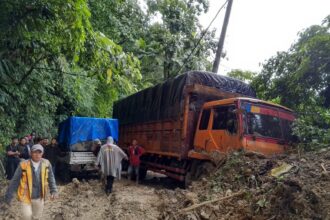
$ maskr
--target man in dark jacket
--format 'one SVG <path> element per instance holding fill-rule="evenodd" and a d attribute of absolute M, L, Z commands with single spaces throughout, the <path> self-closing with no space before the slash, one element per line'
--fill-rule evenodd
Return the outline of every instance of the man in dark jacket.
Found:
<path fill-rule="evenodd" d="M 20 162 L 19 157 L 20 154 L 18 150 L 18 138 L 13 136 L 11 144 L 6 147 L 6 171 L 7 179 L 9 180 L 12 178 L 19 163 Z"/>
<path fill-rule="evenodd" d="M 45 147 L 45 151 L 44 158 L 46 158 L 51 163 L 54 175 L 55 175 L 56 165 L 56 164 L 58 160 L 58 156 L 60 156 L 61 152 L 58 146 L 56 138 L 52 138 L 51 143 Z"/>
<path fill-rule="evenodd" d="M 28 159 L 29 159 L 30 155 L 29 157 L 29 150 L 26 139 L 27 138 L 23 137 L 19 139 L 21 140 L 20 141 L 18 145 L 18 150 L 20 154 L 19 157 L 21 160 Z"/>

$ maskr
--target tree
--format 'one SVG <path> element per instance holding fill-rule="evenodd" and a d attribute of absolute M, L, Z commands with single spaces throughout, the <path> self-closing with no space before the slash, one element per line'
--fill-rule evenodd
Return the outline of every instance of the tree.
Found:
<path fill-rule="evenodd" d="M 0 89 L 0 126 L 1 130 L 0 141 L 14 134 L 24 135 L 34 130 L 44 134 L 54 133 L 57 123 L 62 118 L 71 114 L 88 115 L 94 110 L 93 96 L 96 92 L 96 85 L 101 84 L 111 85 L 114 79 L 121 81 L 133 81 L 141 78 L 139 70 L 139 62 L 136 57 L 124 52 L 122 48 L 100 32 L 94 30 L 90 22 L 90 13 L 86 0 L 77 1 L 69 0 L 64 2 L 56 0 L 46 1 L 42 0 L 14 1 L 5 0 L 1 2 L 2 10 L 0 17 L 0 78 L 1 82 Z"/>
<path fill-rule="evenodd" d="M 145 46 L 147 54 L 142 59 L 142 71 L 146 71 L 152 75 L 159 75 L 160 71 L 162 72 L 162 78 L 167 79 L 175 76 L 185 71 L 196 69 L 203 70 L 210 70 L 212 64 L 208 59 L 214 51 L 216 47 L 216 42 L 213 40 L 214 36 L 214 32 L 209 32 L 205 34 L 205 38 L 197 45 L 199 39 L 203 32 L 202 28 L 198 21 L 198 15 L 208 10 L 208 1 L 204 0 L 148 0 L 148 14 L 155 16 L 161 20 L 156 21 L 150 25 L 150 32 L 145 38 L 146 45 Z M 197 48 L 195 54 L 189 59 L 187 59 L 189 55 L 196 46 Z M 147 66 L 143 66 L 143 62 L 147 63 Z"/>
<path fill-rule="evenodd" d="M 247 83 L 251 83 L 253 81 L 257 74 L 256 72 L 240 70 L 241 69 L 234 69 L 227 73 L 228 76 L 233 78 L 238 79 Z"/>
<path fill-rule="evenodd" d="M 292 108 L 297 109 L 298 106 L 305 103 L 309 100 L 315 99 L 324 105 L 327 98 L 324 96 L 326 93 L 330 84 L 330 37 L 329 30 L 330 16 L 324 20 L 323 25 L 315 25 L 308 28 L 300 34 L 297 43 L 293 44 L 289 51 L 285 52 L 280 52 L 275 56 L 269 59 L 263 66 L 262 72 L 258 75 L 253 83 L 260 97 L 266 99 L 272 99 L 277 97 L 281 97 L 281 103 Z"/>
<path fill-rule="evenodd" d="M 141 72 L 143 76 L 142 83 L 138 86 L 143 88 L 177 75 L 185 71 L 194 69 L 207 70 L 211 70 L 212 64 L 208 59 L 217 46 L 214 40 L 214 32 L 207 32 L 198 46 L 197 43 L 201 35 L 204 31 L 198 21 L 198 16 L 202 13 L 206 12 L 208 8 L 208 1 L 204 0 L 146 0 L 147 8 L 145 13 L 141 8 L 137 0 L 117 1 L 111 1 L 101 0 L 99 1 L 90 1 L 90 5 L 92 10 L 92 17 L 91 21 L 96 28 L 106 34 L 113 37 L 112 39 L 123 47 L 126 52 L 130 52 L 140 59 L 141 63 Z M 190 59 L 187 59 L 195 46 L 197 49 Z"/>
<path fill-rule="evenodd" d="M 252 84 L 256 90 L 259 97 L 268 100 L 277 99 L 281 104 L 291 108 L 300 114 L 296 124 L 295 132 L 305 142 L 313 142 L 317 143 L 330 144 L 329 138 L 330 136 L 330 113 L 329 108 L 330 74 L 330 16 L 328 16 L 321 25 L 314 25 L 308 28 L 299 34 L 299 38 L 297 42 L 293 44 L 289 50 L 285 52 L 280 52 L 275 56 L 266 61 L 260 74 L 253 80 Z M 317 130 L 319 132 L 310 132 Z"/>

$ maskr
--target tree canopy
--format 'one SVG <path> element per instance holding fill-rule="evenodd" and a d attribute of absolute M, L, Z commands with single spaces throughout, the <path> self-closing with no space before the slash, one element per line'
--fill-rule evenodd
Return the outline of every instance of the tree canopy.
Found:
<path fill-rule="evenodd" d="M 14 135 L 26 135 L 34 130 L 41 135 L 55 134 L 58 123 L 65 118 L 71 115 L 106 117 L 110 117 L 112 113 L 112 105 L 115 100 L 178 74 L 178 69 L 181 65 L 183 70 L 192 68 L 201 69 L 208 69 L 210 65 L 208 58 L 214 48 L 213 32 L 206 33 L 206 38 L 202 40 L 193 59 L 183 63 L 185 59 L 194 47 L 203 30 L 198 21 L 197 16 L 207 10 L 209 3 L 205 0 L 180 0 L 144 1 L 148 9 L 143 10 L 137 0 L 80 0 L 76 1 L 42 0 L 3 0 L 0 18 L 0 94 L 0 143 Z"/>

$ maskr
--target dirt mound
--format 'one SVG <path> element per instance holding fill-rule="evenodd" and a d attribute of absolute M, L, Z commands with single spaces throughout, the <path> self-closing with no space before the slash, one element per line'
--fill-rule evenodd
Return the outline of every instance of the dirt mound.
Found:
<path fill-rule="evenodd" d="M 330 149 L 324 149 L 319 152 L 307 153 L 300 157 L 296 154 L 288 155 L 282 155 L 271 158 L 265 158 L 259 155 L 236 152 L 228 156 L 224 165 L 219 168 L 211 175 L 195 183 L 187 190 L 175 190 L 175 196 L 170 192 L 159 192 L 163 200 L 169 201 L 163 209 L 161 218 L 166 219 L 330 219 Z M 202 202 L 207 204 L 199 206 Z M 275 173 L 273 177 L 270 173 Z M 284 168 L 289 170 L 283 171 Z"/>

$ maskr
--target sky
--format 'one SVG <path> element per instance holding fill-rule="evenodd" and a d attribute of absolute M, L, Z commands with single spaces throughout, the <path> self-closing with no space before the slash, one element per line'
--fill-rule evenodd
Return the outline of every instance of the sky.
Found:
<path fill-rule="evenodd" d="M 233 0 L 232 8 L 224 45 L 224 50 L 227 54 L 226 58 L 221 60 L 218 73 L 225 74 L 233 69 L 237 69 L 248 70 L 257 72 L 261 70 L 260 64 L 272 56 L 276 55 L 277 51 L 286 51 L 298 38 L 297 34 L 305 28 L 315 24 L 321 24 L 323 19 L 330 14 L 330 0 Z M 209 0 L 210 6 L 208 13 L 200 17 L 200 23 L 206 28 L 214 16 L 225 0 Z M 219 38 L 225 12 L 223 9 L 211 27 L 217 29 L 216 37 Z"/>

